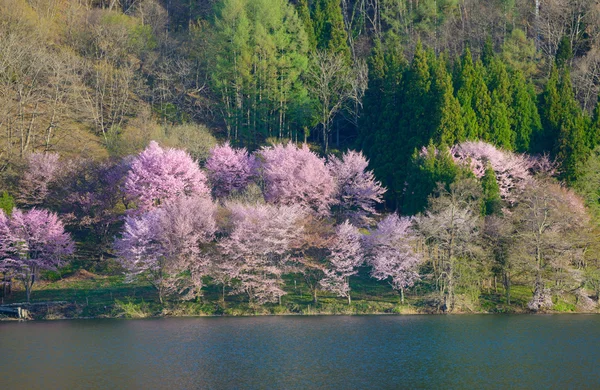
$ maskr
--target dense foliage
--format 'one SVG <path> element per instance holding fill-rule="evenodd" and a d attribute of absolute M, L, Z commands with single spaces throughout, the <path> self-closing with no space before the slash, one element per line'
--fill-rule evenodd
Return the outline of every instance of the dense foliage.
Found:
<path fill-rule="evenodd" d="M 130 279 L 144 280 L 157 288 L 160 299 L 199 299 L 207 288 L 219 284 L 223 294 L 245 294 L 252 305 L 283 301 L 286 276 L 302 275 L 316 303 L 320 294 L 331 294 L 351 300 L 353 280 L 370 277 L 390 284 L 402 297 L 418 294 L 421 304 L 441 310 L 476 310 L 483 294 L 503 294 L 510 305 L 513 284 L 530 288 L 530 310 L 546 309 L 569 294 L 582 301 L 600 295 L 597 227 L 600 210 L 600 103 L 600 9 L 594 2 L 562 0 L 540 1 L 340 0 L 212 0 L 201 2 L 142 0 L 134 2 L 0 0 L 0 266 L 5 280 L 21 278 L 28 292 L 42 269 L 54 269 L 69 255 L 76 266 L 103 273 L 126 273 Z M 32 227 L 45 224 L 54 235 L 31 241 Z"/>

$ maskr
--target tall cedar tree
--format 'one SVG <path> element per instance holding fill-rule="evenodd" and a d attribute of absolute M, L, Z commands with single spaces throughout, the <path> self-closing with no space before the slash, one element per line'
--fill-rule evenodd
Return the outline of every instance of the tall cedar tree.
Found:
<path fill-rule="evenodd" d="M 455 143 L 464 141 L 465 137 L 465 131 L 463 119 L 461 115 L 460 104 L 458 100 L 453 93 L 453 88 L 451 76 L 447 72 L 445 57 L 441 55 L 434 70 L 433 83 L 431 90 L 432 99 L 431 106 L 435 110 L 434 117 L 434 128 L 433 141 L 437 144 L 442 144 L 451 145 Z"/>
<path fill-rule="evenodd" d="M 482 188 L 482 215 L 500 215 L 502 210 L 502 201 L 500 195 L 500 191 L 495 172 L 494 171 L 489 163 L 481 180 Z"/>
<path fill-rule="evenodd" d="M 348 45 L 348 39 L 344 23 L 342 11 L 339 0 L 316 0 L 314 8 L 313 17 L 314 33 L 317 44 L 317 48 L 335 54 L 341 54 L 349 63 L 351 59 L 350 49 Z"/>
<path fill-rule="evenodd" d="M 532 134 L 537 134 L 541 129 L 541 121 L 537 106 L 537 99 L 532 84 L 525 81 L 525 77 L 521 71 L 516 71 L 512 76 L 512 112 L 511 125 L 515 138 L 515 151 L 522 153 L 529 151 Z"/>

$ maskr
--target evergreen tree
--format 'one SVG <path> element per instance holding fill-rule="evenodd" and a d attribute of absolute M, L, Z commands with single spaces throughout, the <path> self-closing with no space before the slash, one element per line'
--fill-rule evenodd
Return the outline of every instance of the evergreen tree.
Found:
<path fill-rule="evenodd" d="M 303 110 L 302 105 L 307 103 L 307 91 L 301 78 L 308 65 L 309 44 L 303 25 L 294 8 L 286 0 L 221 0 L 218 4 L 214 22 L 215 32 L 215 68 L 212 73 L 213 88 L 220 96 L 229 138 L 251 146 L 256 146 L 268 137 L 284 137 L 291 138 L 291 128 L 301 128 L 304 123 L 289 123 L 296 118 L 305 119 L 306 115 L 295 115 Z"/>
<path fill-rule="evenodd" d="M 6 215 L 10 216 L 15 206 L 15 202 L 13 197 L 9 195 L 7 191 L 3 191 L 1 196 L 0 197 L 0 210 L 4 211 Z"/>
<path fill-rule="evenodd" d="M 565 35 L 561 39 L 558 46 L 557 51 L 555 55 L 555 63 L 558 68 L 561 68 L 569 65 L 573 57 L 573 53 L 571 43 L 569 36 Z"/>
<path fill-rule="evenodd" d="M 401 131 L 406 147 L 406 157 L 408 159 L 413 149 L 427 144 L 430 138 L 431 125 L 430 106 L 431 75 L 428 55 L 419 40 L 416 47 L 413 59 L 404 79 L 403 88 L 404 97 L 403 98 Z"/>
<path fill-rule="evenodd" d="M 542 127 L 539 132 L 534 133 L 534 142 L 531 148 L 532 152 L 537 153 L 551 152 L 554 148 L 558 135 L 558 130 L 560 125 L 561 115 L 561 102 L 558 90 L 559 84 L 559 75 L 556 67 L 554 67 L 547 82 L 543 93 L 542 93 L 540 109 Z"/>
<path fill-rule="evenodd" d="M 413 154 L 406 181 L 405 195 L 403 201 L 402 214 L 407 215 L 413 215 L 423 211 L 427 205 L 427 200 L 429 196 L 436 188 L 438 183 L 442 183 L 447 189 L 460 175 L 466 175 L 467 173 L 455 164 L 446 145 L 441 145 L 437 149 L 431 142 L 426 150 L 421 152 L 415 151 Z"/>
<path fill-rule="evenodd" d="M 521 71 L 517 71 L 513 74 L 512 93 L 511 125 L 515 138 L 515 149 L 517 152 L 524 153 L 529 151 L 532 134 L 537 134 L 541 129 L 541 121 L 536 102 L 536 97 L 532 84 L 527 84 Z"/>
<path fill-rule="evenodd" d="M 597 103 L 595 108 L 593 114 L 590 125 L 587 128 L 587 137 L 586 137 L 588 148 L 593 151 L 600 143 L 600 96 L 599 94 Z"/>
<path fill-rule="evenodd" d="M 315 29 L 311 17 L 310 9 L 309 5 L 308 0 L 298 0 L 297 6 L 296 6 L 299 19 L 300 19 L 303 24 L 311 49 L 315 49 L 317 47 L 317 43 L 315 35 Z"/>
<path fill-rule="evenodd" d="M 490 130 L 491 98 L 489 91 L 485 82 L 485 69 L 480 61 L 476 61 L 473 83 L 473 96 L 472 101 L 473 109 L 476 115 L 479 128 L 482 136 L 485 139 Z"/>
<path fill-rule="evenodd" d="M 505 103 L 507 107 L 511 107 L 512 101 L 511 88 L 511 84 L 508 72 L 505 64 L 499 59 L 493 59 L 486 68 L 487 68 L 487 85 L 490 93 L 497 94 L 499 100 Z"/>
<path fill-rule="evenodd" d="M 511 129 L 508 108 L 505 102 L 500 99 L 498 94 L 494 91 L 490 114 L 490 130 L 486 138 L 486 140 L 502 148 L 509 150 L 514 150 L 514 137 Z"/>
<path fill-rule="evenodd" d="M 484 43 L 483 49 L 482 50 L 481 59 L 484 65 L 484 66 L 488 67 L 491 63 L 493 60 L 495 56 L 493 46 L 493 42 L 491 36 L 490 37 L 489 34 Z"/>
<path fill-rule="evenodd" d="M 367 62 L 369 70 L 369 77 L 368 86 L 363 99 L 363 104 L 364 110 L 359 120 L 359 124 L 357 142 L 357 149 L 364 151 L 368 156 L 374 141 L 375 132 L 381 129 L 383 122 L 387 120 L 382 114 L 386 92 L 385 88 L 386 66 L 384 52 L 380 41 L 376 40 L 370 56 Z"/>
<path fill-rule="evenodd" d="M 576 180 L 588 156 L 585 127 L 585 121 L 579 105 L 575 98 L 573 89 L 571 84 L 570 73 L 566 66 L 563 70 L 558 92 L 561 99 L 561 113 L 556 150 L 557 161 L 561 164 L 561 178 L 571 185 Z"/>
<path fill-rule="evenodd" d="M 321 50 L 325 50 L 331 53 L 340 54 L 350 62 L 351 58 L 350 49 L 348 45 L 348 38 L 344 23 L 342 11 L 339 0 L 316 0 L 315 6 L 315 10 L 313 14 L 315 37 L 317 44 L 317 48 Z"/>
<path fill-rule="evenodd" d="M 485 70 L 482 63 L 479 61 L 474 65 L 470 50 L 468 47 L 462 57 L 460 68 L 457 73 L 457 96 L 460 103 L 465 125 L 466 139 L 476 139 L 485 138 L 489 132 L 490 122 L 491 98 L 485 80 Z"/>
<path fill-rule="evenodd" d="M 459 101 L 454 95 L 451 77 L 447 72 L 445 59 L 441 56 L 434 70 L 434 78 L 432 88 L 432 100 L 431 107 L 435 113 L 433 122 L 434 128 L 433 140 L 435 144 L 440 144 L 453 145 L 454 143 L 464 141 L 466 137 L 464 124 Z"/>
<path fill-rule="evenodd" d="M 481 180 L 482 188 L 482 215 L 499 215 L 502 211 L 502 201 L 500 196 L 500 192 L 495 172 L 489 164 L 486 168 L 485 173 Z"/>
<path fill-rule="evenodd" d="M 403 78 L 406 72 L 407 65 L 401 53 L 397 50 L 397 46 L 388 47 L 381 55 L 381 47 L 376 43 L 371 57 L 369 61 L 370 73 L 369 89 L 365 95 L 363 106 L 363 116 L 360 121 L 359 138 L 358 142 L 363 146 L 363 151 L 369 159 L 377 177 L 388 189 L 385 195 L 385 199 L 391 207 L 395 206 L 402 195 L 406 173 L 408 159 L 402 154 L 405 147 L 400 118 L 401 112 Z M 383 68 L 381 62 L 383 56 Z M 376 88 L 380 88 L 379 93 Z"/>

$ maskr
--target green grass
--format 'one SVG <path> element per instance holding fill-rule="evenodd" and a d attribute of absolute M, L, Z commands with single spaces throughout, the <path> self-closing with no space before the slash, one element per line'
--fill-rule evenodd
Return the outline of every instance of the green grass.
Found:
<path fill-rule="evenodd" d="M 274 315 L 361 314 L 407 314 L 435 312 L 434 302 L 435 294 L 431 286 L 423 283 L 406 292 L 405 303 L 401 304 L 399 294 L 386 283 L 371 279 L 363 268 L 356 277 L 351 278 L 352 302 L 349 306 L 346 298 L 337 297 L 330 293 L 320 291 L 316 305 L 302 275 L 292 274 L 284 276 L 286 295 L 282 297 L 282 304 L 250 305 L 244 295 L 227 295 L 223 303 L 221 286 L 207 284 L 202 299 L 196 302 L 167 301 L 163 304 L 159 303 L 157 291 L 150 285 L 142 282 L 126 283 L 124 276 L 98 276 L 85 271 L 73 272 L 63 279 L 56 275 L 51 275 L 52 280 L 35 284 L 32 294 L 32 303 L 66 301 L 67 305 L 57 306 L 48 305 L 36 314 L 36 318 L 49 318 L 115 317 L 140 318 L 155 316 L 255 315 Z M 514 285 L 511 290 L 511 305 L 507 304 L 503 289 L 481 293 L 477 302 L 458 292 L 456 300 L 463 305 L 457 309 L 462 312 L 486 312 L 495 313 L 526 312 L 526 304 L 531 298 L 532 292 L 529 286 Z M 556 302 L 555 312 L 575 312 L 575 303 L 563 299 Z M 25 292 L 16 285 L 13 293 L 4 303 L 25 302 Z"/>

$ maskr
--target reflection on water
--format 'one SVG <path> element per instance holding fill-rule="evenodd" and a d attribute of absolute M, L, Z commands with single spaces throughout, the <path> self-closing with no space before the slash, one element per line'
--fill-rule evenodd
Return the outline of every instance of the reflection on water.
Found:
<path fill-rule="evenodd" d="M 521 316 L 392 316 L 204 318 L 136 320 L 90 320 L 0 324 L 0 388 L 30 389 L 123 388 L 213 389 L 256 388 L 301 389 L 311 388 L 360 389 L 383 388 L 600 388 L 600 316 L 584 315 Z"/>

